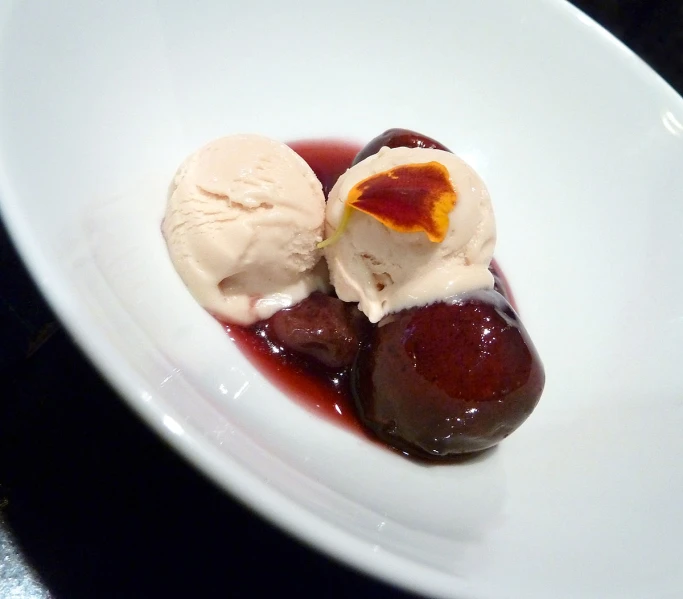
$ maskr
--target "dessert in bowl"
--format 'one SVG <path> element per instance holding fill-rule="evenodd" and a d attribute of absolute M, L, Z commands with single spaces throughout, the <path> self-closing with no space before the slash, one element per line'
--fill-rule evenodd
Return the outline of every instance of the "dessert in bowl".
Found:
<path fill-rule="evenodd" d="M 408 456 L 443 461 L 491 448 L 517 429 L 536 406 L 544 385 L 544 369 L 534 346 L 509 301 L 510 289 L 492 264 L 496 235 L 492 204 L 486 186 L 474 170 L 435 140 L 410 130 L 393 128 L 371 140 L 349 162 L 327 161 L 316 145 L 291 148 L 282 143 L 257 135 L 232 135 L 210 142 L 185 160 L 175 176 L 162 229 L 175 268 L 198 303 L 226 324 L 233 337 L 252 353 L 257 349 L 273 362 L 266 374 L 277 382 L 286 371 L 288 383 L 304 377 L 294 394 L 330 413 L 354 415 L 369 433 Z M 257 366 L 269 359 L 254 356 Z"/>
<path fill-rule="evenodd" d="M 73 3 L 66 7 L 14 1 L 0 7 L 0 88 L 13 92 L 0 96 L 0 193 L 3 217 L 30 270 L 69 331 L 124 399 L 171 444 L 226 490 L 275 523 L 318 548 L 376 576 L 426 594 L 446 597 L 661 596 L 681 588 L 677 548 L 683 531 L 678 516 L 683 480 L 679 470 L 682 381 L 677 357 L 681 346 L 680 201 L 683 108 L 679 97 L 635 57 L 568 4 L 550 1 L 435 3 L 422 11 L 397 3 L 303 3 L 306 16 L 229 3 L 138 2 L 131 11 L 105 3 Z M 317 415 L 272 384 L 226 334 L 224 326 L 198 304 L 175 271 L 159 226 L 165 214 L 169 181 L 184 158 L 211 139 L 244 131 L 282 141 L 345 138 L 357 148 L 383 130 L 404 125 L 438 140 L 480 174 L 496 207 L 497 237 L 495 255 L 510 284 L 525 327 L 543 361 L 548 380 L 541 401 L 524 424 L 497 447 L 463 463 L 431 465 L 415 461 Z"/>

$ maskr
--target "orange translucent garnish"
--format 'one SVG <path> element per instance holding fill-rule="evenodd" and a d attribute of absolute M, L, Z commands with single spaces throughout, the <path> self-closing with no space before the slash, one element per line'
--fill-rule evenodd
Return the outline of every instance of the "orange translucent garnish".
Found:
<path fill-rule="evenodd" d="M 438 162 L 433 162 L 401 165 L 369 177 L 358 183 L 350 190 L 347 200 L 347 205 L 373 217 L 391 229 L 400 232 L 425 232 L 431 242 L 443 242 L 449 227 L 449 215 L 455 205 L 457 197 L 447 168 Z"/>
<path fill-rule="evenodd" d="M 448 169 L 439 162 L 433 162 L 401 165 L 371 176 L 357 183 L 349 192 L 340 223 L 333 235 L 319 244 L 320 249 L 336 242 L 341 236 L 347 225 L 353 209 L 360 211 L 373 217 L 391 229 L 400 232 L 425 232 L 431 242 L 441 242 L 445 239 L 449 226 L 449 215 L 456 203 L 457 195 L 451 181 Z"/>

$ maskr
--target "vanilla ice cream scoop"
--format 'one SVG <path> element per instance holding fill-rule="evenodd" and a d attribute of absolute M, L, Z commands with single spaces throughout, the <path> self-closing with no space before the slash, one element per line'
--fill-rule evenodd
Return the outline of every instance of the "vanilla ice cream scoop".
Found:
<path fill-rule="evenodd" d="M 162 228 L 171 258 L 176 270 L 197 302 L 214 315 L 229 322 L 246 325 L 271 316 L 280 309 L 297 303 L 314 291 L 327 289 L 327 272 L 317 244 L 322 240 L 325 202 L 321 184 L 305 161 L 285 144 L 257 135 L 233 135 L 213 141 L 189 157 L 178 170 L 172 187 Z"/>
<path fill-rule="evenodd" d="M 326 238 L 333 237 L 344 218 L 347 200 L 354 187 L 368 178 L 403 165 L 437 162 L 446 168 L 456 195 L 455 205 L 448 215 L 448 229 L 442 242 L 431 241 L 424 232 L 400 232 L 387 226 L 369 214 L 352 210 L 343 232 L 324 249 L 332 283 L 339 298 L 348 302 L 356 302 L 371 322 L 378 322 L 387 314 L 411 307 L 425 305 L 471 290 L 493 288 L 494 280 L 488 269 L 495 246 L 495 222 L 489 194 L 483 182 L 470 166 L 452 153 L 437 149 L 384 147 L 378 152 L 352 167 L 340 177 L 330 193 L 326 211 Z"/>

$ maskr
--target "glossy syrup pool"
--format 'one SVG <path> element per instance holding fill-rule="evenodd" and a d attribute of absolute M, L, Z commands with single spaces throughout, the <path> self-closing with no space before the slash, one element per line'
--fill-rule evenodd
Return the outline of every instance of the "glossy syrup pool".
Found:
<path fill-rule="evenodd" d="M 286 349 L 272 333 L 269 319 L 247 327 L 236 325 L 224 325 L 231 338 L 254 366 L 273 384 L 289 397 L 323 418 L 368 437 L 373 438 L 361 424 L 355 410 L 350 385 L 351 368 L 334 369 L 325 367 L 316 361 Z M 334 140 L 294 141 L 288 144 L 309 164 L 321 182 L 326 197 L 336 181 L 351 165 L 361 146 L 348 141 Z M 497 288 L 514 304 L 506 279 L 494 261 L 490 267 L 497 279 Z"/>

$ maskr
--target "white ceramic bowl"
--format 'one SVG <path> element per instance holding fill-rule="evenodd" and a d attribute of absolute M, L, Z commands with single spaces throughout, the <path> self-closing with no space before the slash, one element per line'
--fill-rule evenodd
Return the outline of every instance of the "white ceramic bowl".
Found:
<path fill-rule="evenodd" d="M 4 219 L 35 279 L 71 333 L 120 393 L 161 435 L 224 488 L 268 518 L 322 550 L 379 577 L 434 596 L 467 598 L 678 597 L 683 586 L 680 560 L 683 489 L 683 369 L 679 366 L 683 341 L 683 201 L 683 101 L 619 43 L 567 3 L 551 0 L 297 2 L 286 9 L 281 3 L 210 1 L 52 2 L 6 0 L 0 6 L 0 189 Z M 474 165 L 488 183 L 497 212 L 500 238 L 497 255 L 512 282 L 524 320 L 545 362 L 548 388 L 536 412 L 517 433 L 483 459 L 457 466 L 424 468 L 316 417 L 275 390 L 249 364 L 216 323 L 194 303 L 170 265 L 159 230 L 169 179 L 183 156 L 208 140 L 232 132 L 256 132 L 285 140 L 336 135 L 364 141 L 392 125 L 413 128 L 440 139 Z"/>

